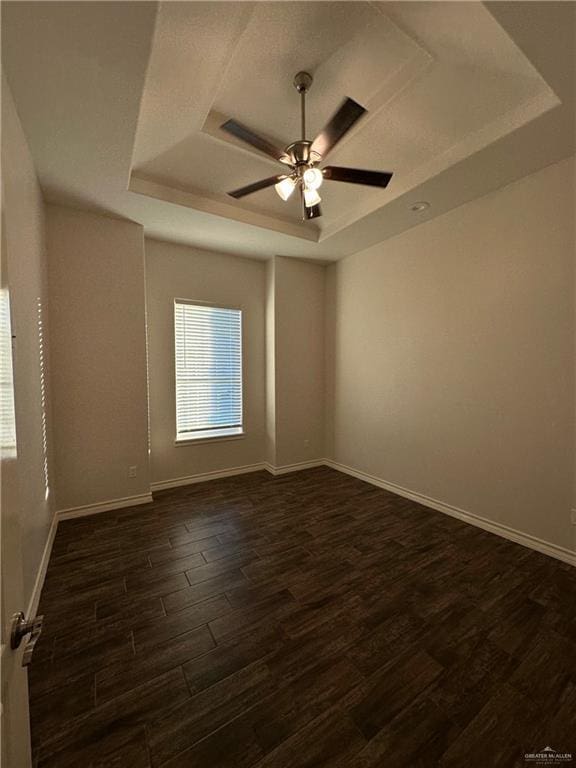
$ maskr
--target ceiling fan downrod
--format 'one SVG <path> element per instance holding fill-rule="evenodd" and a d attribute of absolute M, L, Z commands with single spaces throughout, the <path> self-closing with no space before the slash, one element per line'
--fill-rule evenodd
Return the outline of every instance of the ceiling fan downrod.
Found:
<path fill-rule="evenodd" d="M 306 139 L 306 95 L 312 85 L 313 79 L 309 72 L 301 71 L 296 74 L 293 82 L 294 86 L 300 95 L 301 107 L 301 139 L 290 144 L 286 148 L 286 153 L 284 162 L 293 166 L 296 170 L 300 169 L 299 176 L 303 171 L 304 167 L 319 160 L 321 156 L 311 153 L 312 142 Z"/>
<path fill-rule="evenodd" d="M 313 81 L 313 77 L 307 72 L 301 71 L 296 74 L 294 81 L 294 86 L 300 95 L 301 99 L 301 140 L 306 141 L 306 119 L 305 102 L 306 94 L 309 90 Z"/>
<path fill-rule="evenodd" d="M 296 141 L 287 148 L 291 162 L 294 166 L 294 173 L 291 178 L 295 181 L 299 189 L 302 203 L 302 217 L 305 221 L 310 215 L 310 210 L 313 206 L 307 205 L 305 195 L 306 185 L 304 181 L 304 173 L 306 169 L 312 167 L 310 149 L 313 143 L 306 140 L 306 96 L 312 84 L 312 75 L 308 72 L 298 72 L 294 79 L 294 86 L 300 95 L 300 141 Z M 321 198 L 315 192 L 319 203 Z"/>

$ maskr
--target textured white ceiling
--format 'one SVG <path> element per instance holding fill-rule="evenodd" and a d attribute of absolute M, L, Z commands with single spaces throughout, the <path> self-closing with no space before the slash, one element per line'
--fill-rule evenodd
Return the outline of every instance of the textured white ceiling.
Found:
<path fill-rule="evenodd" d="M 295 3 L 179 2 L 156 4 L 148 2 L 81 3 L 24 2 L 3 4 L 3 61 L 47 199 L 141 221 L 149 235 L 228 252 L 266 257 L 274 253 L 329 260 L 353 252 L 574 152 L 574 3 L 506 2 Z M 320 129 L 345 95 L 355 98 L 369 109 L 368 116 L 331 155 L 329 163 L 395 171 L 394 180 L 386 191 L 328 182 L 322 187 L 324 217 L 314 223 L 301 223 L 296 200 L 284 205 L 271 188 L 237 202 L 224 192 L 282 170 L 274 161 L 230 139 L 215 127 L 215 113 L 233 116 L 261 132 L 287 142 L 297 137 L 299 101 L 290 81 L 299 68 L 309 68 L 316 78 L 309 98 L 310 136 Z M 432 206 L 418 218 L 408 210 L 414 199 L 430 199 Z"/>
<path fill-rule="evenodd" d="M 320 239 L 333 234 L 503 135 L 558 104 L 556 95 L 481 3 L 264 3 L 255 4 L 250 14 L 232 7 L 222 36 L 229 42 L 225 49 L 214 44 L 215 19 L 204 8 L 161 6 L 138 127 L 146 136 L 159 135 L 178 109 L 170 99 L 170 84 L 177 71 L 178 88 L 189 104 L 196 103 L 194 127 L 188 122 L 188 135 L 155 155 L 150 141 L 136 146 L 133 175 L 250 211 L 297 223 L 302 215 L 296 196 L 284 204 L 270 187 L 236 202 L 224 193 L 282 170 L 276 163 L 255 151 L 244 151 L 218 127 L 225 117 L 233 117 L 283 147 L 299 137 L 299 98 L 292 84 L 293 75 L 303 67 L 316 78 L 308 98 L 308 138 L 314 138 L 346 95 L 353 97 L 370 111 L 330 156 L 329 163 L 395 172 L 388 190 L 327 182 L 322 189 L 324 217 L 305 226 L 319 229 Z M 176 25 L 183 40 L 187 26 L 196 57 L 205 46 L 201 74 L 165 51 L 173 46 Z M 202 133 L 197 118 L 210 109 Z M 213 15 L 222 18 L 221 9 L 213 4 Z M 145 146 L 146 161 L 141 161 L 140 146 Z M 212 83 L 212 93 L 207 93 L 206 82 Z"/>

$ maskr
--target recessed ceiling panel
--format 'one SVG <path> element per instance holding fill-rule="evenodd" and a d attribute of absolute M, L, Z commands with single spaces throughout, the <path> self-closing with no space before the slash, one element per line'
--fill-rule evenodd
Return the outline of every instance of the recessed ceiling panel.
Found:
<path fill-rule="evenodd" d="M 369 110 L 329 157 L 331 164 L 394 172 L 393 180 L 386 190 L 326 181 L 322 188 L 323 218 L 314 221 L 324 238 L 344 228 L 558 103 L 543 79 L 481 3 L 260 2 L 231 17 L 219 37 L 227 41 L 226 51 L 214 43 L 215 23 L 206 4 L 188 19 L 195 24 L 189 30 L 195 56 L 201 57 L 203 46 L 211 51 L 202 68 L 202 74 L 179 71 L 178 92 L 180 101 L 188 82 L 191 103 L 198 103 L 197 113 L 186 136 L 152 156 L 148 142 L 148 160 L 136 162 L 133 174 L 211 198 L 223 198 L 231 190 L 283 171 L 282 166 L 219 129 L 230 116 L 283 147 L 300 137 L 299 96 L 292 85 L 295 73 L 304 68 L 315 78 L 307 99 L 307 138 L 313 139 L 347 95 Z M 300 219 L 300 207 L 295 199 L 283 204 L 271 186 L 239 201 L 227 198 L 231 205 L 291 222 Z M 165 49 L 171 38 L 160 26 L 156 35 L 149 76 L 157 93 L 164 73 L 166 90 L 170 87 L 169 57 Z M 169 31 L 174 25 L 169 7 L 159 17 Z M 171 116 L 168 104 L 163 119 L 169 124 Z M 205 85 L 211 82 L 210 105 Z M 184 41 L 186 32 L 180 29 L 179 39 Z M 148 118 L 142 114 L 142 131 Z M 180 24 L 186 15 L 178 11 Z M 158 131 L 158 112 L 153 116 Z M 220 17 L 216 2 L 213 13 Z"/>
<path fill-rule="evenodd" d="M 301 70 L 309 71 L 315 79 L 307 99 L 308 138 L 314 138 L 347 95 L 368 108 L 378 108 L 383 101 L 382 93 L 392 97 L 386 86 L 392 82 L 394 91 L 399 87 L 393 77 L 416 56 L 428 58 L 417 43 L 409 38 L 384 15 L 367 3 L 275 3 L 258 3 L 252 17 L 231 58 L 229 67 L 214 100 L 213 109 L 225 115 L 231 116 L 256 129 L 284 139 L 284 145 L 300 138 L 299 96 L 293 85 L 294 75 Z"/>
<path fill-rule="evenodd" d="M 2 15 L 3 66 L 18 109 L 46 200 L 142 222 L 148 235 L 245 255 L 287 255 L 334 259 L 389 237 L 423 220 L 410 211 L 415 200 L 430 200 L 427 219 L 570 155 L 575 151 L 574 106 L 576 59 L 573 3 L 387 2 L 303 3 L 281 2 L 136 2 L 88 3 L 71 1 L 66 3 L 38 2 L 4 3 Z M 301 223 L 297 199 L 284 204 L 270 187 L 238 201 L 225 193 L 283 170 L 276 162 L 233 140 L 218 127 L 231 116 L 279 142 L 295 139 L 299 132 L 298 99 L 291 82 L 299 68 L 311 69 L 315 80 L 308 100 L 309 138 L 323 126 L 345 95 L 358 100 L 369 111 L 328 158 L 331 164 L 395 172 L 386 190 L 326 181 L 321 189 L 323 218 Z"/>

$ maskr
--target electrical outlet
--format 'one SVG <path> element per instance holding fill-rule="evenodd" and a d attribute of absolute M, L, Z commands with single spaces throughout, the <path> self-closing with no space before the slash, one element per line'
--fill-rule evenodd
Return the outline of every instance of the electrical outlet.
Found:
<path fill-rule="evenodd" d="M 576 525 L 576 509 L 572 509 L 571 512 L 571 523 L 574 525 Z"/>
<path fill-rule="evenodd" d="M 137 466 L 130 466 L 128 469 L 128 477 L 131 478 L 135 478 L 137 474 Z"/>
<path fill-rule="evenodd" d="M 304 441 L 304 445 L 305 447 L 309 447 L 310 443 L 309 439 L 305 439 Z"/>

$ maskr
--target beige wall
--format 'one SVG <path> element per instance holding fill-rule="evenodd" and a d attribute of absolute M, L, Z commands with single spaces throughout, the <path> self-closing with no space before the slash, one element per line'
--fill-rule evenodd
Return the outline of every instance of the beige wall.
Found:
<path fill-rule="evenodd" d="M 275 258 L 266 261 L 266 275 L 265 310 L 266 324 L 265 328 L 266 336 L 266 430 L 265 461 L 272 466 L 276 466 L 276 371 L 275 352 L 276 348 L 275 297 Z"/>
<path fill-rule="evenodd" d="M 329 456 L 340 463 L 569 549 L 573 535 L 569 520 L 573 489 L 574 451 L 574 162 L 566 160 L 330 267 L 328 320 L 330 335 L 327 447 Z"/>
<path fill-rule="evenodd" d="M 47 313 L 47 285 L 43 202 L 30 154 L 7 83 L 3 80 L 2 107 L 2 148 L 3 240 L 6 250 L 14 343 L 14 360 L 15 408 L 18 450 L 19 499 L 20 503 L 25 604 L 19 607 L 24 610 L 30 599 L 53 517 L 53 470 L 50 452 L 51 441 L 50 404 L 48 380 Z"/>
<path fill-rule="evenodd" d="M 324 455 L 324 290 L 325 267 L 286 257 L 276 257 L 274 263 L 275 305 L 274 309 L 275 337 L 275 373 L 276 465 L 281 466 L 322 459 Z"/>
<path fill-rule="evenodd" d="M 47 206 L 47 237 L 49 260 L 51 347 L 57 507 L 61 510 L 149 493 L 144 267 L 143 228 L 132 223 L 56 206 Z M 128 469 L 137 466 L 136 478 L 128 477 Z"/>
<path fill-rule="evenodd" d="M 152 482 L 162 482 L 192 475 L 250 465 L 263 462 L 266 448 L 265 407 L 265 262 L 218 254 L 152 240 L 146 240 L 146 277 Z M 243 308 L 244 410 L 245 436 L 239 439 L 223 439 L 193 444 L 176 445 L 173 303 L 175 297 Z"/>

